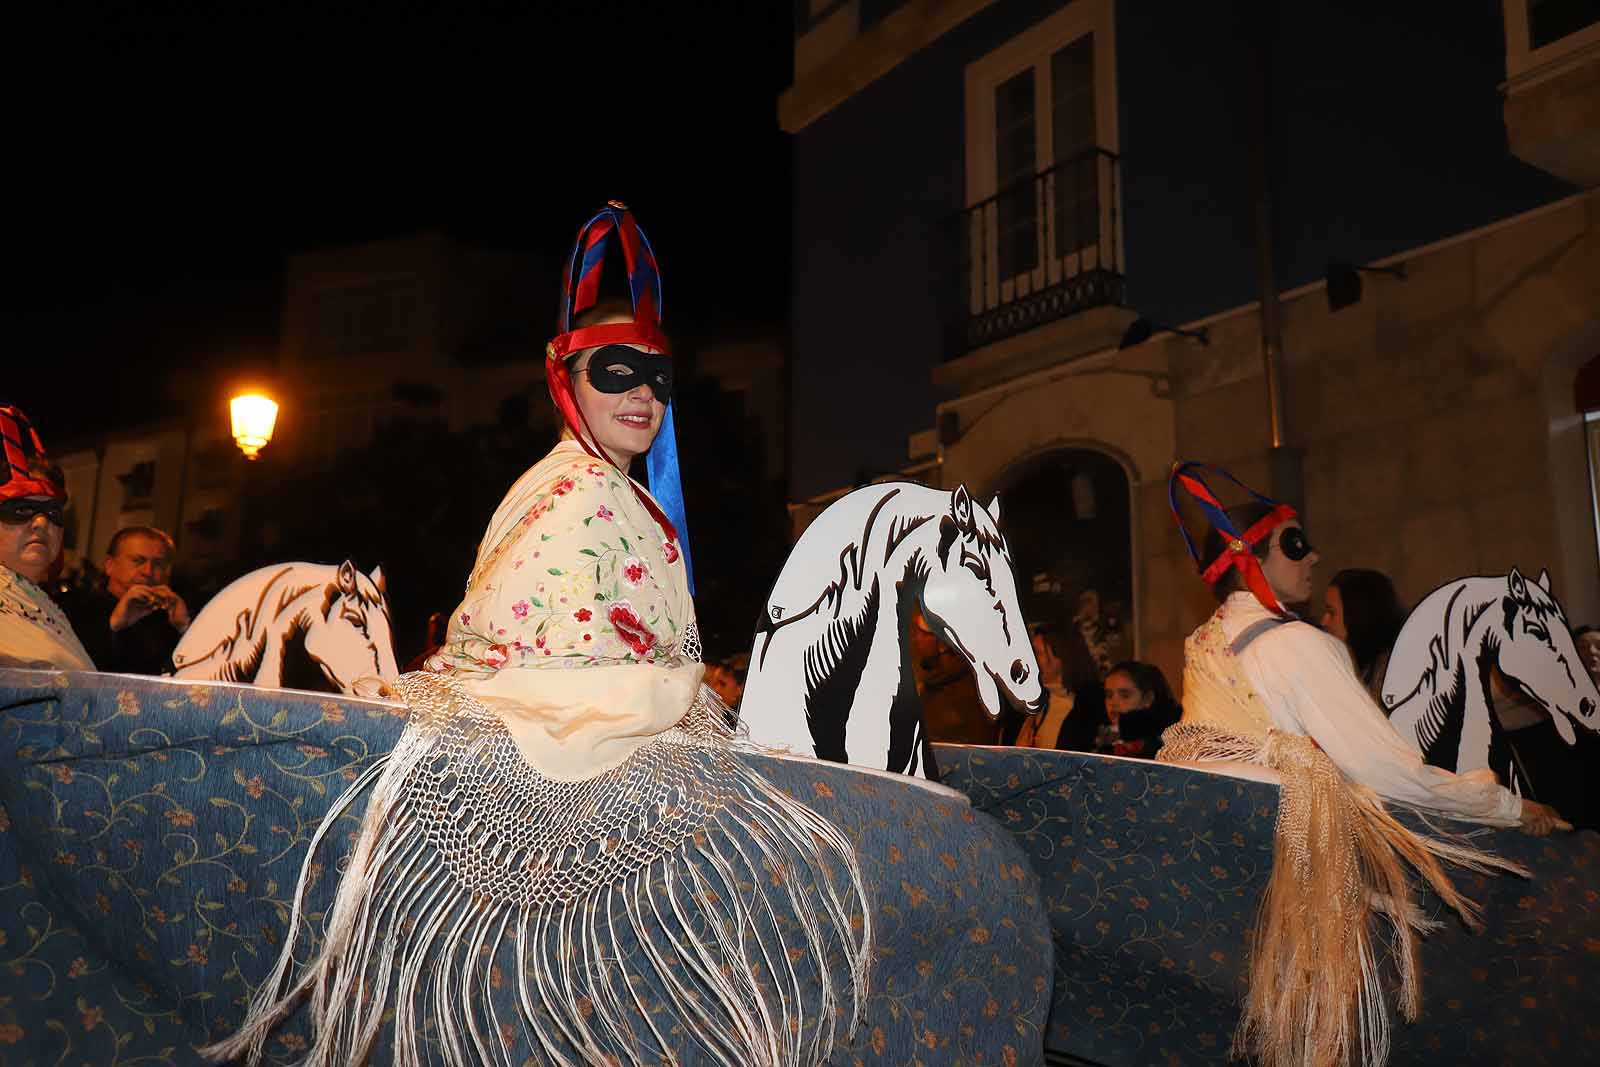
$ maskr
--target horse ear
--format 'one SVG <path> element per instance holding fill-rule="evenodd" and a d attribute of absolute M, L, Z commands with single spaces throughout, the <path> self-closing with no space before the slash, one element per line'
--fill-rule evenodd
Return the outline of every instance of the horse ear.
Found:
<path fill-rule="evenodd" d="M 1526 581 L 1517 567 L 1513 567 L 1507 578 L 1508 588 L 1512 597 L 1520 601 L 1527 599 Z"/>
<path fill-rule="evenodd" d="M 997 493 L 988 506 L 986 510 L 995 524 L 998 525 L 1001 517 L 1001 507 L 999 494 Z"/>
<path fill-rule="evenodd" d="M 386 579 L 379 564 L 371 573 L 370 577 L 380 595 L 386 597 Z"/>
<path fill-rule="evenodd" d="M 340 593 L 346 596 L 356 595 L 357 589 L 357 572 L 351 561 L 347 559 L 339 566 L 336 580 Z"/>
<path fill-rule="evenodd" d="M 1542 569 L 1536 583 L 1548 594 L 1551 592 L 1551 580 L 1547 569 Z"/>

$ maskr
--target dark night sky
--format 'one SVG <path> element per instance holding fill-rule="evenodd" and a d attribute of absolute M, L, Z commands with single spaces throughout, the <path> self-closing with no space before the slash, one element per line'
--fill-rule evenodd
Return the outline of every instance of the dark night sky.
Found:
<path fill-rule="evenodd" d="M 562 255 L 582 218 L 612 196 L 634 207 L 662 258 L 670 326 L 702 329 L 735 319 L 777 322 L 786 315 L 789 268 L 789 146 L 775 119 L 776 97 L 791 79 L 789 4 L 748 0 L 680 4 L 542 3 L 375 4 L 339 15 L 271 8 L 227 15 L 184 4 L 63 5 L 42 21 L 14 24 L 8 70 L 10 175 L 22 179 L 9 198 L 13 325 L 0 399 L 24 406 L 49 442 L 165 416 L 174 404 L 173 374 L 196 364 L 252 366 L 275 348 L 283 255 L 291 251 L 443 228 L 459 239 Z"/>

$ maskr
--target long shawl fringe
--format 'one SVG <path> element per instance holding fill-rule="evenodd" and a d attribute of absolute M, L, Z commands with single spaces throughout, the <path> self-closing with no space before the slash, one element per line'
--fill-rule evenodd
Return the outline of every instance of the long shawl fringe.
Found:
<path fill-rule="evenodd" d="M 395 749 L 344 792 L 317 830 L 300 873 L 284 949 L 236 1034 L 201 1051 L 213 1060 L 260 1062 L 269 1033 L 308 996 L 313 1027 L 305 1067 L 349 1067 L 375 1053 L 386 1028 L 393 1038 L 388 1061 L 400 1066 L 510 1064 L 519 1046 L 555 1065 L 677 1063 L 685 1045 L 696 1045 L 705 1061 L 733 1067 L 788 1067 L 827 1060 L 839 1028 L 853 1035 L 865 1005 L 871 942 L 870 911 L 852 846 L 838 829 L 734 758 L 720 703 L 706 689 L 682 725 L 646 746 L 588 791 L 552 784 L 521 763 L 522 781 L 505 781 L 508 769 L 481 771 L 511 744 L 495 718 L 447 682 L 412 674 L 400 680 L 414 717 Z M 293 974 L 314 858 L 347 809 L 370 789 L 370 800 L 314 959 Z M 577 841 L 598 821 L 599 841 L 563 854 L 512 848 L 514 820 L 531 818 L 525 800 L 547 795 L 579 802 L 545 822 L 545 835 Z M 506 982 L 501 951 L 514 952 L 515 1015 L 502 1021 L 492 991 Z M 446 718 L 477 720 L 465 750 L 449 750 Z M 681 772 L 669 799 L 640 785 L 673 769 Z M 647 806 L 609 804 L 629 789 L 648 796 Z M 443 779 L 446 796 L 425 788 Z"/>
<path fill-rule="evenodd" d="M 1235 761 L 1262 764 L 1278 770 L 1282 784 L 1275 828 L 1274 862 L 1251 941 L 1246 994 L 1231 1053 L 1268 1067 L 1343 1067 L 1358 1052 L 1362 1063 L 1375 1067 L 1387 1061 L 1391 1036 L 1372 918 L 1381 915 L 1398 977 L 1397 1004 L 1402 1019 L 1416 1021 L 1421 1001 L 1417 935 L 1440 927 L 1419 908 L 1406 867 L 1415 868 L 1442 901 L 1475 931 L 1482 928 L 1477 905 L 1457 892 L 1438 861 L 1445 860 L 1479 872 L 1498 870 L 1528 877 L 1527 869 L 1452 837 L 1417 834 L 1396 820 L 1373 791 L 1347 779 L 1309 737 L 1273 731 L 1262 740 L 1229 733 L 1203 723 L 1184 722 L 1167 729 L 1159 759 L 1169 762 Z"/>

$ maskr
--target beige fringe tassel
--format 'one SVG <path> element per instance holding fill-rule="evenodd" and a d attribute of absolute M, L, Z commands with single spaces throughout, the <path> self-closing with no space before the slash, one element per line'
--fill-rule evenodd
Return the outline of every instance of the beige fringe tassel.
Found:
<path fill-rule="evenodd" d="M 334 803 L 307 850 L 280 960 L 258 989 L 238 1032 L 200 1051 L 211 1060 L 260 1063 L 271 1031 L 307 999 L 313 1027 L 304 1067 L 352 1067 L 374 1056 L 388 1030 L 390 1067 L 514 1067 L 521 1047 L 539 1064 L 627 1067 L 676 1063 L 692 1049 L 719 1067 L 813 1067 L 830 1060 L 839 1031 L 853 1035 L 865 1008 L 872 940 L 870 907 L 852 843 L 836 826 L 786 795 L 738 758 L 722 704 L 705 688 L 681 723 L 642 747 L 621 766 L 579 783 L 548 780 L 525 763 L 501 721 L 446 679 L 416 672 L 397 682 L 412 717 L 398 744 Z M 312 863 L 348 808 L 367 797 L 361 829 L 324 925 L 321 951 L 300 965 Z M 515 997 L 490 995 L 495 963 L 509 964 Z M 642 995 L 651 990 L 666 1007 L 658 1014 Z"/>
<path fill-rule="evenodd" d="M 1251 739 L 1196 722 L 1183 722 L 1166 731 L 1160 759 L 1166 762 L 1236 761 L 1263 764 L 1279 772 L 1282 784 L 1275 828 L 1274 864 L 1252 937 L 1246 993 L 1231 1052 L 1270 1067 L 1344 1067 L 1359 1047 L 1360 1062 L 1375 1067 L 1386 1062 L 1390 1046 L 1390 1027 L 1371 922 L 1374 911 L 1386 921 L 1399 980 L 1396 999 L 1401 1016 L 1409 1023 L 1417 1018 L 1421 1002 L 1416 934 L 1437 929 L 1441 924 L 1426 917 L 1417 904 L 1406 867 L 1413 867 L 1474 932 L 1482 928 L 1477 905 L 1457 892 L 1439 864 L 1440 858 L 1483 873 L 1493 868 L 1527 877 L 1527 869 L 1460 841 L 1414 833 L 1393 817 L 1373 790 L 1347 780 L 1310 737 L 1271 730 L 1264 739 Z"/>

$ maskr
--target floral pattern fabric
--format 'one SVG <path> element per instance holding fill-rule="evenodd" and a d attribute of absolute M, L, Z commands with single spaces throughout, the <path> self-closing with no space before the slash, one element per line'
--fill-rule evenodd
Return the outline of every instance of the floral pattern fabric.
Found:
<path fill-rule="evenodd" d="M 0 1067 L 65 1064 L 198 1065 L 197 1047 L 237 1026 L 250 992 L 272 967 L 287 929 L 288 905 L 313 832 L 340 793 L 396 743 L 406 710 L 395 704 L 226 684 L 61 672 L 0 670 L 0 976 Z M 1018 841 L 960 799 L 826 763 L 750 756 L 762 774 L 842 828 L 856 846 L 872 904 L 876 947 L 871 996 L 856 1040 L 835 1052 L 834 1065 L 1038 1065 L 1051 993 L 1051 940 L 1036 878 Z M 310 867 L 309 923 L 319 930 L 361 813 L 359 802 L 345 813 Z M 301 1011 L 273 1033 L 266 1048 L 270 1063 L 292 1063 L 305 1052 L 308 1031 Z M 683 1041 L 685 1067 L 701 1062 L 680 1024 L 662 1023 Z M 671 1018 L 658 998 L 639 990 L 655 1019 Z M 489 996 L 512 998 L 515 984 L 490 980 Z M 536 1056 L 524 1047 L 512 1062 Z"/>
<path fill-rule="evenodd" d="M 974 805 L 1011 831 L 1038 873 L 1057 951 L 1046 1050 L 1098 1064 L 1224 1064 L 1235 1023 L 1249 933 L 1271 866 L 1278 786 L 1147 761 L 1070 753 L 939 744 L 934 747 L 944 783 L 968 793 Z M 1481 1063 L 1557 1064 L 1579 1062 L 1600 1038 L 1592 1002 L 1600 981 L 1600 835 L 1591 832 L 1537 839 L 1512 831 L 1482 830 L 1473 843 L 1523 863 L 1534 872 L 1532 880 L 1449 870 L 1458 888 L 1482 905 L 1487 930 L 1473 936 L 1430 895 L 1419 897 L 1445 926 L 1422 941 L 1422 1014 L 1416 1025 L 1396 1024 L 1390 1064 Z"/>
<path fill-rule="evenodd" d="M 429 667 L 468 673 L 492 672 L 507 668 L 539 668 L 664 661 L 679 653 L 682 634 L 694 619 L 679 545 L 668 538 L 635 494 L 633 484 L 613 466 L 590 457 L 575 441 L 564 441 L 517 481 L 491 520 L 463 600 L 451 621 L 446 642 Z"/>

